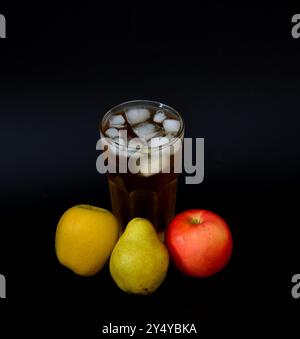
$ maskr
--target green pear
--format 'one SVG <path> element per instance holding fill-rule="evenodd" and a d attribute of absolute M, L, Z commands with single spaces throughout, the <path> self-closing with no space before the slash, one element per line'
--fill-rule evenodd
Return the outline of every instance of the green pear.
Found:
<path fill-rule="evenodd" d="M 133 218 L 128 224 L 123 234 L 119 239 L 112 252 L 109 265 L 111 276 L 120 289 L 128 293 L 141 294 L 150 294 L 156 290 L 161 284 L 165 278 L 167 273 L 169 262 L 169 255 L 166 247 L 160 240 L 154 227 L 149 220 L 141 218 Z"/>

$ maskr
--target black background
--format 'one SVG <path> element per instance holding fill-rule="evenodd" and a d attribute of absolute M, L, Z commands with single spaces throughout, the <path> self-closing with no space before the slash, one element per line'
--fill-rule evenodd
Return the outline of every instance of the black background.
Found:
<path fill-rule="evenodd" d="M 0 39 L 0 143 L 1 157 L 0 198 L 1 202 L 0 271 L 7 278 L 7 300 L 0 300 L 1 315 L 0 330 L 12 337 L 14 333 L 40 335 L 47 333 L 89 336 L 99 335 L 101 325 L 112 321 L 124 324 L 154 322 L 195 322 L 200 335 L 224 334 L 265 333 L 295 330 L 300 301 L 291 299 L 291 275 L 300 273 L 298 244 L 299 230 L 299 113 L 300 41 L 291 37 L 291 18 L 300 8 L 261 7 L 231 7 L 219 4 L 197 7 L 186 4 L 163 6 L 154 2 L 102 5 L 74 2 L 9 4 L 1 3 L 0 12 L 7 18 L 7 39 Z M 205 179 L 201 185 L 185 185 L 183 175 L 178 189 L 177 212 L 192 208 L 208 208 L 223 216 L 231 227 L 234 239 L 234 252 L 230 264 L 216 276 L 205 280 L 190 279 L 182 275 L 172 267 L 166 280 L 158 291 L 148 297 L 124 295 L 111 280 L 107 267 L 93 278 L 78 277 L 59 265 L 54 253 L 54 237 L 56 225 L 62 213 L 73 204 L 86 203 L 110 209 L 110 204 L 106 177 L 97 173 L 95 164 L 98 153 L 95 148 L 99 136 L 98 127 L 101 117 L 109 108 L 121 102 L 134 99 L 151 99 L 169 104 L 182 112 L 186 125 L 186 137 L 205 137 Z"/>

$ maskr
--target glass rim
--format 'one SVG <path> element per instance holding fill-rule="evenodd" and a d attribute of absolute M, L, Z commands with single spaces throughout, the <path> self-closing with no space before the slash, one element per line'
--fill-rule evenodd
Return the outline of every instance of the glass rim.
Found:
<path fill-rule="evenodd" d="M 100 132 L 105 138 L 108 143 L 115 147 L 120 149 L 138 152 L 144 150 L 152 150 L 163 149 L 172 145 L 176 143 L 178 139 L 182 140 L 183 135 L 184 131 L 184 124 L 183 119 L 180 113 L 172 107 L 158 101 L 138 99 L 139 100 L 134 100 L 126 101 L 114 106 L 106 112 L 103 116 L 101 120 L 100 127 Z M 159 146 L 152 147 L 148 145 L 137 149 L 136 147 L 129 147 L 126 145 L 121 145 L 113 141 L 113 139 L 105 136 L 103 129 L 104 125 L 104 122 L 106 122 L 108 117 L 115 111 L 121 110 L 123 108 L 130 105 L 135 105 L 133 104 L 140 105 L 147 105 L 151 107 L 165 109 L 176 115 L 179 119 L 180 123 L 180 129 L 175 137 L 169 141 L 169 142 Z"/>

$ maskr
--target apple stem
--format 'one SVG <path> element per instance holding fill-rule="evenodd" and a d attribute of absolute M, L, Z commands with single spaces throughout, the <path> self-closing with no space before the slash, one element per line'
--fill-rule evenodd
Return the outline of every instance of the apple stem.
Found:
<path fill-rule="evenodd" d="M 191 217 L 191 223 L 194 224 L 200 224 L 201 222 L 200 218 L 198 217 Z"/>

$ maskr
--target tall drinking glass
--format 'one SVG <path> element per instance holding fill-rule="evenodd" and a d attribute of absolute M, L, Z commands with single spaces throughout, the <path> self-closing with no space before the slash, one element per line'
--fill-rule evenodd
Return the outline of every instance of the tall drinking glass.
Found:
<path fill-rule="evenodd" d="M 132 218 L 141 217 L 149 219 L 154 225 L 158 231 L 163 231 L 174 215 L 175 210 L 178 175 L 181 171 L 182 163 L 182 144 L 184 133 L 184 124 L 181 116 L 174 108 L 158 102 L 145 100 L 136 100 L 123 103 L 112 108 L 104 115 L 100 127 L 101 138 L 106 140 L 107 161 L 112 165 L 108 171 L 108 178 L 112 210 L 123 229 Z"/>

